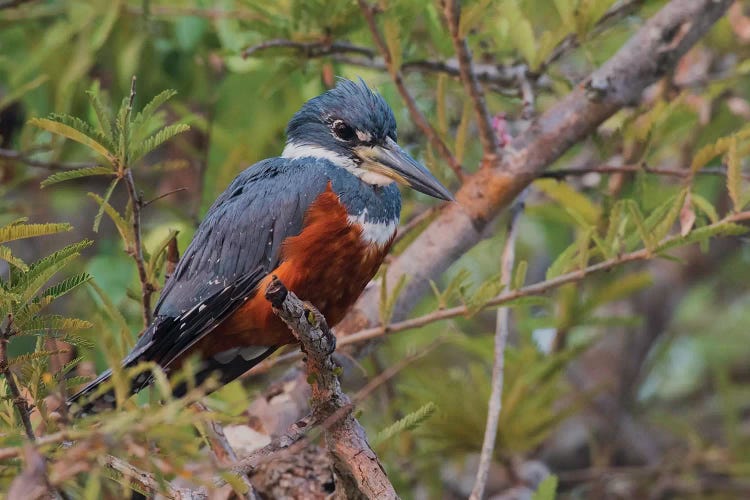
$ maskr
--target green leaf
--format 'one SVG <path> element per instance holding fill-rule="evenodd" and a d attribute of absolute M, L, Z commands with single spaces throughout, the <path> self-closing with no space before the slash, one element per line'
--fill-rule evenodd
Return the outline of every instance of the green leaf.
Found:
<path fill-rule="evenodd" d="M 512 282 L 512 289 L 518 289 L 524 286 L 528 267 L 528 262 L 525 260 L 521 260 L 518 264 L 516 268 Z"/>
<path fill-rule="evenodd" d="M 68 293 L 83 284 L 91 280 L 91 276 L 86 273 L 81 273 L 79 274 L 68 278 L 44 291 L 43 295 L 56 299 L 63 295 Z"/>
<path fill-rule="evenodd" d="M 579 242 L 575 241 L 562 252 L 558 256 L 548 269 L 546 273 L 546 280 L 552 279 L 565 273 L 572 267 L 573 261 L 579 248 Z"/>
<path fill-rule="evenodd" d="M 109 206 L 109 200 L 121 177 L 117 177 L 112 180 L 106 191 L 96 215 L 95 216 L 92 229 L 94 232 L 98 232 L 104 212 L 107 206 Z M 89 193 L 90 197 L 93 193 Z"/>
<path fill-rule="evenodd" d="M 428 402 L 424 406 L 400 419 L 379 432 L 372 441 L 373 446 L 386 441 L 403 432 L 413 430 L 417 428 L 437 411 L 437 406 L 432 402 Z"/>
<path fill-rule="evenodd" d="M 167 101 L 177 94 L 177 91 L 168 88 L 157 95 L 147 104 L 143 108 L 135 117 L 132 122 L 134 127 L 146 125 L 158 109 L 160 107 Z"/>
<path fill-rule="evenodd" d="M 645 246 L 649 251 L 653 251 L 657 242 L 652 236 L 648 230 L 642 213 L 636 202 L 632 200 L 628 200 L 627 207 L 630 212 L 635 223 L 638 234 Z"/>
<path fill-rule="evenodd" d="M 681 190 L 677 196 L 665 203 L 668 209 L 664 215 L 658 214 L 651 214 L 646 222 L 647 226 L 653 237 L 657 242 L 665 238 L 677 220 L 690 188 L 688 186 Z"/>
<path fill-rule="evenodd" d="M 712 224 L 718 222 L 719 218 L 718 214 L 716 210 L 712 204 L 705 198 L 699 195 L 692 191 L 691 196 L 691 200 L 696 209 L 697 209 L 704 213 L 708 218 Z"/>
<path fill-rule="evenodd" d="M 730 143 L 730 138 L 722 138 L 713 143 L 702 147 L 695 155 L 691 164 L 691 171 L 695 173 L 706 165 L 714 158 L 726 152 Z"/>
<path fill-rule="evenodd" d="M 69 332 L 82 330 L 91 328 L 94 324 L 83 319 L 72 318 L 56 315 L 41 315 L 30 319 L 24 323 L 16 325 L 21 329 L 23 334 L 31 335 L 47 331 Z"/>
<path fill-rule="evenodd" d="M 109 203 L 96 194 L 89 192 L 88 196 L 95 200 L 111 219 L 114 223 L 124 241 L 128 244 L 134 240 L 134 235 L 132 227 Z"/>
<path fill-rule="evenodd" d="M 90 167 L 60 172 L 51 175 L 41 182 L 41 187 L 43 188 L 53 184 L 79 178 L 100 175 L 114 175 L 116 174 L 111 167 L 96 166 L 94 167 Z"/>
<path fill-rule="evenodd" d="M 548 475 L 539 485 L 539 486 L 532 496 L 532 500 L 554 500 L 556 497 L 556 493 L 558 482 L 557 476 L 553 475 Z"/>
<path fill-rule="evenodd" d="M 706 241 L 717 236 L 737 236 L 747 233 L 750 228 L 742 225 L 727 222 L 721 224 L 701 227 L 690 232 L 687 236 L 673 239 L 658 248 L 659 253 L 675 247 L 684 246 L 692 243 Z"/>
<path fill-rule="evenodd" d="M 727 187 L 730 199 L 732 200 L 734 212 L 738 212 L 742 210 L 742 202 L 743 198 L 742 193 L 742 176 L 740 168 L 740 162 L 737 150 L 737 140 L 734 135 L 730 140 L 726 157 L 727 165 Z"/>
<path fill-rule="evenodd" d="M 69 245 L 37 261 L 30 266 L 26 273 L 20 273 L 16 272 L 11 275 L 11 282 L 14 283 L 18 281 L 31 279 L 58 262 L 70 256 L 78 256 L 80 251 L 92 245 L 94 241 L 88 240 L 83 241 Z"/>
<path fill-rule="evenodd" d="M 105 157 L 109 161 L 114 164 L 116 159 L 106 146 L 91 135 L 97 135 L 93 129 L 80 120 L 76 119 L 79 126 L 75 127 L 57 120 L 64 119 L 60 117 L 54 117 L 53 119 L 43 118 L 32 118 L 29 123 L 50 132 L 67 138 L 84 145 Z M 87 125 L 85 127 L 79 124 Z M 85 130 L 78 130 L 82 128 Z"/>
<path fill-rule="evenodd" d="M 559 182 L 553 179 L 542 179 L 537 181 L 533 184 L 548 196 L 556 201 L 567 210 L 579 216 L 589 225 L 593 226 L 597 224 L 601 211 L 599 207 L 593 203 L 585 196 L 574 189 L 568 184 Z"/>
<path fill-rule="evenodd" d="M 96 114 L 100 131 L 108 138 L 110 142 L 114 140 L 113 133 L 112 122 L 113 118 L 110 109 L 104 105 L 100 98 L 100 83 L 97 79 L 90 90 L 86 91 L 92 106 Z"/>
<path fill-rule="evenodd" d="M 5 243 L 10 241 L 54 234 L 71 230 L 72 226 L 67 223 L 24 224 L 13 224 L 0 227 L 0 243 Z"/>
<path fill-rule="evenodd" d="M 176 237 L 179 232 L 178 230 L 170 229 L 168 235 L 159 243 L 151 254 L 153 256 L 148 260 L 147 273 L 147 277 L 150 282 L 155 282 L 157 277 L 166 258 L 168 245 L 172 239 Z"/>
<path fill-rule="evenodd" d="M 163 128 L 134 148 L 130 156 L 130 161 L 135 162 L 165 142 L 177 135 L 191 129 L 187 124 L 178 123 Z"/>
<path fill-rule="evenodd" d="M 408 276 L 404 274 L 400 276 L 398 281 L 392 291 L 388 295 L 388 289 L 386 281 L 386 273 L 384 273 L 381 288 L 380 305 L 380 321 L 385 325 L 389 323 L 398 298 L 403 288 L 408 280 Z"/>
<path fill-rule="evenodd" d="M 25 304 L 31 300 L 53 276 L 77 257 L 76 253 L 57 260 L 41 269 L 23 276 L 19 283 L 13 285 L 12 291 L 19 293 L 21 300 L 21 304 Z"/>
<path fill-rule="evenodd" d="M 471 122 L 473 110 L 472 104 L 469 99 L 465 99 L 463 107 L 460 121 L 456 130 L 454 147 L 456 160 L 460 163 L 463 163 L 466 148 L 468 133 L 468 129 Z"/>
<path fill-rule="evenodd" d="M 0 259 L 5 261 L 19 269 L 23 271 L 27 271 L 28 267 L 21 259 L 13 256 L 10 248 L 0 245 Z"/>

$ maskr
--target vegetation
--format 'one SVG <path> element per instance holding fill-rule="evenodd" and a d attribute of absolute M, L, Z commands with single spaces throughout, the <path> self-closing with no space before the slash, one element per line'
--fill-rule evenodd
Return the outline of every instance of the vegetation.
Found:
<path fill-rule="evenodd" d="M 283 150 L 285 123 L 304 101 L 335 85 L 335 77 L 362 77 L 392 104 L 399 124 L 399 141 L 457 194 L 458 203 L 440 205 L 425 196 L 405 190 L 402 226 L 389 262 L 357 306 L 360 322 L 346 322 L 337 331 L 341 381 L 394 488 L 404 498 L 594 498 L 734 498 L 747 496 L 750 444 L 747 429 L 748 254 L 750 117 L 750 3 L 745 1 L 619 0 L 434 1 L 400 0 L 256 1 L 0 0 L 0 446 L 0 488 L 8 497 L 121 498 L 132 491 L 192 499 L 202 487 L 240 498 L 341 494 L 323 436 L 332 424 L 314 426 L 291 450 L 277 439 L 308 412 L 308 387 L 294 347 L 279 353 L 242 379 L 211 394 L 213 380 L 175 401 L 161 369 L 147 364 L 123 372 L 118 363 L 151 318 L 154 301 L 208 206 L 241 169 Z M 111 366 L 118 409 L 74 419 L 61 402 L 78 386 Z M 141 370 L 152 370 L 156 384 L 128 400 L 127 380 Z M 640 38 L 652 19 L 669 27 L 658 40 Z M 191 380 L 190 364 L 177 378 Z"/>

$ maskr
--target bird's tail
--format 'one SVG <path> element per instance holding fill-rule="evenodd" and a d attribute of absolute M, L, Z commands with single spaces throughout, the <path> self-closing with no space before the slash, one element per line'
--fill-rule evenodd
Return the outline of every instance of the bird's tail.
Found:
<path fill-rule="evenodd" d="M 237 348 L 228 350 L 223 355 L 208 359 L 204 359 L 195 374 L 195 384 L 199 385 L 204 383 L 209 377 L 217 375 L 220 385 L 227 384 L 246 372 L 266 358 L 276 350 L 279 346 L 259 347 Z M 116 404 L 115 391 L 111 388 L 92 398 L 100 389 L 101 385 L 109 381 L 112 376 L 112 372 L 109 368 L 67 400 L 67 404 L 75 416 L 80 417 L 114 408 Z M 151 374 L 147 371 L 143 371 L 131 381 L 130 394 L 135 394 L 151 382 Z M 179 398 L 186 394 L 188 387 L 187 383 L 183 382 L 174 386 L 172 392 L 174 397 Z M 125 363 L 125 367 L 134 366 L 136 362 Z"/>
<path fill-rule="evenodd" d="M 114 389 L 110 389 L 94 398 L 95 399 L 89 399 L 100 387 L 103 383 L 108 382 L 112 375 L 112 371 L 108 369 L 68 399 L 66 404 L 71 408 L 82 400 L 86 401 L 78 408 L 74 409 L 75 416 L 83 416 L 107 409 L 114 408 L 116 403 Z"/>

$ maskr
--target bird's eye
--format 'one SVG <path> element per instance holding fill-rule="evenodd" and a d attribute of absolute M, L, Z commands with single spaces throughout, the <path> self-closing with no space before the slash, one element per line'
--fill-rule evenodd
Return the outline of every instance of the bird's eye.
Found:
<path fill-rule="evenodd" d="M 340 139 L 345 141 L 349 141 L 355 138 L 355 133 L 354 129 L 345 123 L 341 120 L 335 120 L 331 126 L 332 130 L 336 137 Z"/>

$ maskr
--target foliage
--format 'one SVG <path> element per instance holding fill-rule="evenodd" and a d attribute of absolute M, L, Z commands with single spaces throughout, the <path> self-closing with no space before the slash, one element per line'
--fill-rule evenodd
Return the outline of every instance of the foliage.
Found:
<path fill-rule="evenodd" d="M 748 299 L 746 231 L 750 198 L 746 159 L 750 146 L 750 70 L 741 9 L 717 26 L 664 81 L 644 93 L 643 102 L 621 110 L 549 169 L 589 168 L 588 174 L 535 180 L 523 215 L 512 284 L 503 288 L 498 269 L 506 234 L 496 229 L 436 280 L 413 316 L 465 307 L 460 315 L 389 336 L 362 365 L 368 378 L 442 339 L 444 344 L 405 368 L 360 404 L 363 419 L 396 486 L 407 498 L 427 489 L 436 495 L 467 480 L 451 482 L 449 471 L 466 465 L 482 445 L 492 364 L 493 298 L 547 280 L 573 279 L 511 301 L 511 342 L 505 354 L 505 385 L 494 459 L 508 470 L 528 460 L 545 460 L 554 473 L 541 482 L 534 499 L 581 497 L 595 481 L 565 478 L 566 467 L 585 468 L 579 478 L 601 467 L 625 466 L 618 478 L 638 497 L 666 483 L 691 491 L 683 485 L 741 487 L 750 459 L 750 446 L 745 431 Z M 31 415 L 53 483 L 76 498 L 122 497 L 129 483 L 106 462 L 112 454 L 151 474 L 164 488 L 177 477 L 208 485 L 219 468 L 207 458 L 203 434 L 209 416 L 188 407 L 208 390 L 195 387 L 183 401 L 172 400 L 164 373 L 149 365 L 159 383 L 150 392 L 127 401 L 123 394 L 130 373 L 118 369 L 180 249 L 185 248 L 202 213 L 238 172 L 259 159 L 280 154 L 285 124 L 302 102 L 335 83 L 334 76 L 361 76 L 392 104 L 399 124 L 399 141 L 455 191 L 460 183 L 413 120 L 378 52 L 356 1 L 218 1 L 52 1 L 0 10 L 0 308 L 9 368 L 35 412 Z M 463 1 L 460 28 L 478 67 L 510 72 L 510 79 L 481 80 L 499 135 L 516 136 L 528 129 L 520 83 L 532 87 L 537 116 L 545 112 L 612 55 L 664 2 L 617 2 L 610 0 Z M 417 105 L 470 176 L 482 167 L 473 104 L 460 80 L 428 63 L 456 62 L 440 1 L 378 0 L 377 26 Z M 93 374 L 112 366 L 119 409 L 68 423 L 58 401 Z M 212 421 L 245 425 L 248 400 L 278 375 L 274 372 L 227 386 L 210 397 Z M 0 448 L 21 450 L 24 426 L 7 380 L 0 381 Z M 631 423 L 643 440 L 655 425 L 675 443 L 645 467 L 635 437 L 626 434 Z M 379 316 L 384 323 L 397 319 L 396 299 L 417 276 L 405 276 L 380 297 Z M 558 435 L 565 420 L 586 430 L 576 443 L 587 459 L 562 449 Z M 431 201 L 404 190 L 403 222 L 423 214 Z M 0 491 L 26 466 L 22 458 L 3 459 Z M 421 223 L 394 246 L 397 255 L 428 225 Z M 364 49 L 353 53 L 324 52 L 338 41 Z M 293 42 L 259 49 L 257 44 L 281 39 Z M 601 166 L 629 168 L 617 173 L 595 170 Z M 609 395 L 615 406 L 601 406 Z"/>

